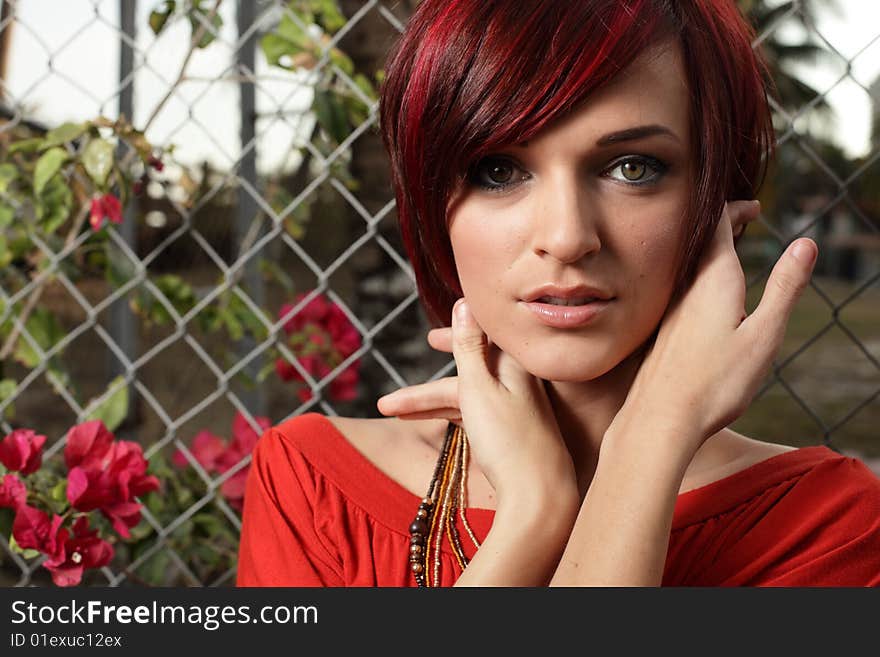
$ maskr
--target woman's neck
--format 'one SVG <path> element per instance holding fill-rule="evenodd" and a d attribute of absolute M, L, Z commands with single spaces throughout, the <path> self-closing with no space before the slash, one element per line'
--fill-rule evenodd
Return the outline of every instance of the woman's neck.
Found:
<path fill-rule="evenodd" d="M 581 497 L 585 495 L 597 467 L 600 448 L 604 434 L 624 402 L 642 359 L 642 354 L 637 352 L 598 379 L 582 382 L 569 382 L 547 381 L 545 387 L 554 410 L 561 433 L 571 454 L 577 475 Z"/>

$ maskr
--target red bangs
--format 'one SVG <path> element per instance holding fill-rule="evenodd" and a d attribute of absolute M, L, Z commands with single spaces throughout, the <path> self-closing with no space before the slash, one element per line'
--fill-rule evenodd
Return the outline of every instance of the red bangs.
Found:
<path fill-rule="evenodd" d="M 380 128 L 389 153 L 401 232 L 431 324 L 448 326 L 452 304 L 462 294 L 446 229 L 446 211 L 450 197 L 470 164 L 494 149 L 529 139 L 580 104 L 653 45 L 674 37 L 682 43 L 691 87 L 697 84 L 692 120 L 694 157 L 715 159 L 739 156 L 737 174 L 720 162 L 707 175 L 722 176 L 715 182 L 702 180 L 695 187 L 692 212 L 695 218 L 700 207 L 721 211 L 715 199 L 730 193 L 751 194 L 767 140 L 772 132 L 759 63 L 751 49 L 751 31 L 730 0 L 536 0 L 528 2 L 505 2 L 501 0 L 423 0 L 389 57 L 380 99 Z M 706 241 L 705 232 L 695 219 L 681 253 L 684 262 Z M 688 276 L 687 266 L 682 267 L 682 280 Z"/>

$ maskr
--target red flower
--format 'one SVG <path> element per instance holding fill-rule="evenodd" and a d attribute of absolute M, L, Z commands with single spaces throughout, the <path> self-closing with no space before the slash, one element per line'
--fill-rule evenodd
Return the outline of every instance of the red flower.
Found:
<path fill-rule="evenodd" d="M 27 491 L 24 485 L 16 475 L 12 474 L 6 474 L 0 482 L 0 507 L 17 508 L 25 504 L 27 496 Z"/>
<path fill-rule="evenodd" d="M 63 521 L 61 516 L 55 514 L 51 520 L 45 512 L 27 505 L 22 505 L 17 510 L 13 523 L 12 534 L 18 546 L 24 549 L 35 549 L 48 555 L 52 559 L 63 558 L 64 544 L 68 535 L 68 530 L 60 528 Z"/>
<path fill-rule="evenodd" d="M 124 538 L 130 538 L 131 535 L 129 530 L 137 525 L 141 519 L 141 504 L 137 502 L 121 502 L 110 505 L 101 508 L 101 512 L 107 519 L 111 521 L 113 527 L 118 534 Z"/>
<path fill-rule="evenodd" d="M 101 196 L 97 196 L 92 198 L 90 209 L 90 223 L 94 231 L 101 229 L 105 218 L 109 219 L 112 223 L 119 224 L 122 222 L 122 211 L 120 202 L 118 198 L 112 194 L 108 193 Z"/>
<path fill-rule="evenodd" d="M 327 375 L 335 365 L 361 348 L 362 340 L 360 334 L 341 308 L 322 295 L 317 295 L 294 316 L 285 321 L 283 328 L 288 335 L 299 334 L 299 340 L 290 342 L 295 354 L 304 369 L 313 376 L 320 379 Z M 354 399 L 357 394 L 358 371 L 361 360 L 356 360 L 329 385 L 329 394 L 333 399 L 345 401 Z M 298 370 L 284 358 L 278 358 L 275 364 L 277 375 L 284 381 L 304 381 Z M 295 304 L 283 304 L 278 317 L 282 317 L 306 297 L 305 292 L 295 297 Z M 310 400 L 314 394 L 304 386 L 297 393 L 300 400 L 304 402 Z"/>
<path fill-rule="evenodd" d="M 46 440 L 46 436 L 36 434 L 32 429 L 17 429 L 5 437 L 0 443 L 0 460 L 7 469 L 20 472 L 24 475 L 30 474 L 40 468 L 42 460 L 42 448 Z"/>
<path fill-rule="evenodd" d="M 194 441 L 191 450 L 201 465 L 210 473 L 225 473 L 251 454 L 262 433 L 271 426 L 271 419 L 257 416 L 255 419 L 260 430 L 256 432 L 240 412 L 236 412 L 232 427 L 233 437 L 227 446 L 220 438 L 205 431 L 200 432 Z M 242 510 L 245 485 L 249 469 L 249 465 L 237 471 L 221 485 L 221 492 L 235 509 Z M 189 463 L 177 455 L 182 453 L 178 450 L 173 459 L 176 465 L 185 466 Z"/>
<path fill-rule="evenodd" d="M 357 369 L 360 363 L 360 360 L 355 360 L 352 365 L 338 375 L 330 384 L 330 394 L 335 400 L 345 401 L 354 400 L 357 396 L 357 384 L 359 380 Z"/>
<path fill-rule="evenodd" d="M 271 421 L 265 417 L 255 417 L 257 423 L 261 430 L 259 433 L 253 430 L 249 423 L 241 413 L 237 412 L 233 421 L 233 437 L 227 450 L 217 461 L 218 471 L 224 473 L 236 465 L 252 453 L 253 449 L 263 432 L 271 426 Z M 243 500 L 247 476 L 250 466 L 242 467 L 221 485 L 221 492 L 235 509 L 240 511 L 243 507 Z"/>
<path fill-rule="evenodd" d="M 226 448 L 225 441 L 221 438 L 212 434 L 208 430 L 203 430 L 197 434 L 190 449 L 190 451 L 197 461 L 207 472 L 213 472 L 216 468 L 217 462 Z M 179 467 L 187 467 L 189 462 L 183 452 L 177 449 L 172 458 L 173 463 Z"/>
<path fill-rule="evenodd" d="M 105 465 L 104 460 L 109 451 L 114 440 L 114 436 L 106 427 L 101 420 L 93 420 L 82 423 L 71 428 L 68 433 L 64 453 L 65 463 L 69 469 L 79 466 L 87 468 L 101 468 Z"/>
<path fill-rule="evenodd" d="M 70 469 L 68 476 L 67 497 L 72 506 L 81 511 L 99 510 L 111 520 L 116 531 L 126 539 L 130 536 L 129 529 L 140 521 L 140 506 L 133 498 L 159 488 L 159 480 L 154 476 L 145 474 L 148 466 L 139 444 L 129 441 L 116 441 L 100 420 L 94 420 L 73 427 L 68 434 L 68 442 L 65 448 L 65 459 Z"/>
<path fill-rule="evenodd" d="M 99 568 L 109 563 L 114 553 L 113 547 L 107 542 L 99 538 L 97 530 L 89 530 L 87 516 L 79 516 L 73 524 L 73 536 L 68 538 L 63 545 L 63 550 L 54 558 L 45 561 L 43 565 L 51 572 L 54 584 L 58 586 L 74 586 L 79 584 L 85 569 Z"/>

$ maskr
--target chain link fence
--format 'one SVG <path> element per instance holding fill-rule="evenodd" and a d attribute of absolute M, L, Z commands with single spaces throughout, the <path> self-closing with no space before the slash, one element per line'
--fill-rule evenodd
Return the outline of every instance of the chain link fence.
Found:
<path fill-rule="evenodd" d="M 427 326 L 396 229 L 393 195 L 377 130 L 376 97 L 384 55 L 417 3 L 368 1 L 152 2 L 82 0 L 61 4 L 21 0 L 2 3 L 0 65 L 3 79 L 0 147 L 24 136 L 43 135 L 62 122 L 126 116 L 161 151 L 161 164 L 140 175 L 140 195 L 131 197 L 120 223 L 107 226 L 105 241 L 93 247 L 94 232 L 87 230 L 54 241 L 30 234 L 40 264 L 0 291 L 12 334 L 7 334 L 3 375 L 14 382 L 0 402 L 4 432 L 27 426 L 49 437 L 44 459 L 61 458 L 67 430 L 100 406 L 125 394 L 115 434 L 141 444 L 151 464 L 161 457 L 168 473 L 190 473 L 144 507 L 134 546 L 82 580 L 92 585 L 229 585 L 234 582 L 241 488 L 251 458 L 233 452 L 271 425 L 305 412 L 376 418 L 375 398 L 398 387 L 448 375 L 455 364 L 425 344 Z M 775 367 L 750 410 L 733 428 L 762 439 L 798 445 L 823 444 L 870 459 L 880 456 L 880 324 L 880 166 L 877 134 L 867 154 L 850 154 L 826 136 L 837 114 L 834 94 L 863 92 L 877 117 L 880 83 L 862 74 L 880 54 L 880 30 L 854 50 L 823 33 L 814 2 L 742 3 L 760 28 L 758 43 L 770 53 L 781 95 L 774 105 L 780 156 L 765 185 L 761 226 L 751 227 L 740 244 L 753 308 L 774 261 L 791 240 L 805 234 L 817 240 L 822 254 L 814 281 L 797 310 Z M 40 558 L 29 558 L 4 543 L 0 548 L 5 585 L 47 584 Z M 50 308 L 58 322 L 54 340 L 33 330 L 36 306 Z M 317 359 L 328 332 L 341 345 L 332 358 Z M 834 77 L 825 85 L 797 71 L 820 66 Z M 225 448 L 225 467 L 203 450 Z M 26 343 L 30 361 L 11 350 L 15 341 Z M 131 157 L 120 140 L 118 158 Z"/>

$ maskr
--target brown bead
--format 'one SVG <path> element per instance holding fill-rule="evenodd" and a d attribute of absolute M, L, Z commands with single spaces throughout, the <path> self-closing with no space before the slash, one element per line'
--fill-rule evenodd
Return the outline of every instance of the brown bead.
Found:
<path fill-rule="evenodd" d="M 419 535 L 415 535 L 411 536 L 411 544 L 417 544 L 421 545 L 424 541 L 424 537 Z"/>
<path fill-rule="evenodd" d="M 417 513 L 417 517 L 421 519 L 424 519 L 428 517 L 428 513 L 427 510 L 423 509 L 419 509 Z"/>
<path fill-rule="evenodd" d="M 409 528 L 409 532 L 414 535 L 426 535 L 428 531 L 427 524 L 422 520 L 417 518 L 417 519 L 413 521 Z"/>
<path fill-rule="evenodd" d="M 426 497 L 422 499 L 422 504 L 423 504 L 427 506 L 432 506 L 433 504 L 433 500 L 431 500 L 431 498 Z"/>
<path fill-rule="evenodd" d="M 411 553 L 416 555 L 421 553 L 422 551 L 422 546 L 418 544 L 412 544 L 410 548 Z"/>
<path fill-rule="evenodd" d="M 422 572 L 423 568 L 423 565 L 419 562 L 415 562 L 411 563 L 412 572 L 418 573 Z"/>

